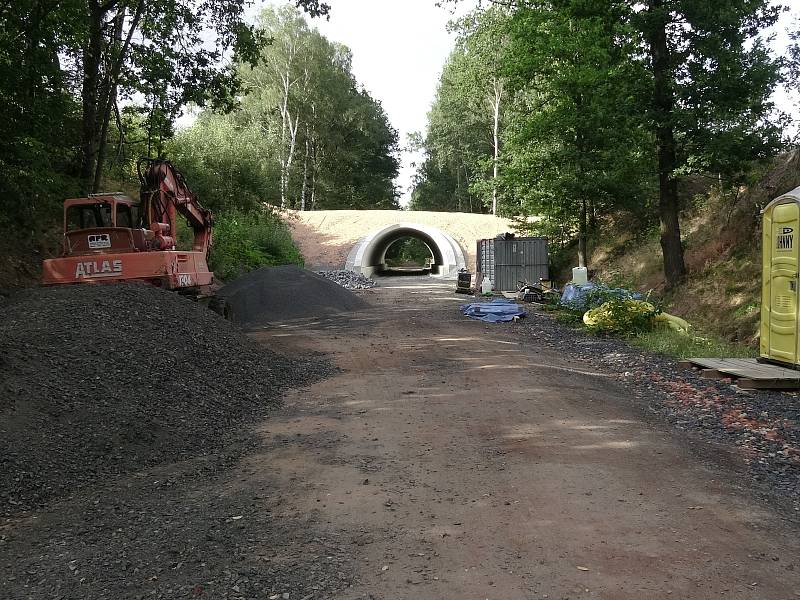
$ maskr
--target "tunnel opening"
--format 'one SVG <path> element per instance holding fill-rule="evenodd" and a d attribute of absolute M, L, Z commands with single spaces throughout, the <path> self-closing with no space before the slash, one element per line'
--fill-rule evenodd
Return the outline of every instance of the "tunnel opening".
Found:
<path fill-rule="evenodd" d="M 353 248 L 349 254 L 345 268 L 368 276 L 381 275 L 429 275 L 450 278 L 454 278 L 460 268 L 465 268 L 464 253 L 459 245 L 448 235 L 435 227 L 407 223 L 390 225 L 371 233 L 360 240 Z M 415 268 L 414 261 L 421 259 L 426 262 L 421 269 Z"/>
<path fill-rule="evenodd" d="M 418 237 L 407 236 L 395 240 L 386 249 L 382 263 L 383 269 L 375 273 L 380 275 L 405 276 L 418 276 L 431 274 L 435 259 L 433 252 L 427 243 Z"/>

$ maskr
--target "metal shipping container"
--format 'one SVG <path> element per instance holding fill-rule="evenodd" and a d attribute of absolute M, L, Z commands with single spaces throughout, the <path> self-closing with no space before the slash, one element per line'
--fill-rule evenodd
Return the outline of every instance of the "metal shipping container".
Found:
<path fill-rule="evenodd" d="M 477 270 L 482 276 L 487 275 L 496 291 L 516 291 L 518 282 L 523 281 L 530 283 L 535 283 L 542 279 L 549 279 L 547 238 L 539 237 L 528 237 L 508 239 L 485 239 L 477 241 Z M 481 285 L 479 280 L 475 285 Z"/>

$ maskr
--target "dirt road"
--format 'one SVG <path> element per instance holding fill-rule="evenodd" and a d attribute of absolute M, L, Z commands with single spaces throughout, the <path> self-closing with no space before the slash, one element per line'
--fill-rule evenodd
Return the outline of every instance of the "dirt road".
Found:
<path fill-rule="evenodd" d="M 768 507 L 749 498 L 726 468 L 703 466 L 667 427 L 648 425 L 632 406 L 622 384 L 572 358 L 519 343 L 509 331 L 459 317 L 449 285 L 428 291 L 397 279 L 368 294 L 381 307 L 357 319 L 333 319 L 269 329 L 255 336 L 278 351 L 319 350 L 332 355 L 342 374 L 290 395 L 281 415 L 265 423 L 259 432 L 271 452 L 251 457 L 247 472 L 268 473 L 290 492 L 283 509 L 289 514 L 312 514 L 320 525 L 352 545 L 353 584 L 336 598 L 417 599 L 605 598 L 610 600 L 664 598 L 730 598 L 781 599 L 800 597 L 800 565 L 797 529 Z"/>
<path fill-rule="evenodd" d="M 578 358 L 576 347 L 557 341 L 571 332 L 552 326 L 547 347 L 537 347 L 535 334 L 545 321 L 497 326 L 463 319 L 449 284 L 428 289 L 402 277 L 363 293 L 377 308 L 347 316 L 284 323 L 251 334 L 277 352 L 293 358 L 323 352 L 339 367 L 338 375 L 289 392 L 285 405 L 262 422 L 224 426 L 213 451 L 193 454 L 137 471 L 74 481 L 73 488 L 40 508 L 0 520 L 0 600 L 201 599 L 243 600 L 558 599 L 602 598 L 609 600 L 736 598 L 763 600 L 800 598 L 799 530 L 765 501 L 752 499 L 732 459 L 702 461 L 718 449 L 704 448 L 638 407 L 647 402 L 648 386 L 635 389 L 607 369 Z M 268 370 L 262 373 L 260 395 L 276 384 Z"/>

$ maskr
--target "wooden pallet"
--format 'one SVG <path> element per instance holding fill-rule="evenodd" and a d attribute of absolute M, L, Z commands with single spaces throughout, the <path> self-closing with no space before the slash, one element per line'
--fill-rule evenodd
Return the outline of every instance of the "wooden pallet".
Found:
<path fill-rule="evenodd" d="M 753 358 L 736 359 L 700 358 L 690 358 L 679 363 L 681 367 L 700 370 L 702 376 L 715 379 L 732 379 L 734 384 L 744 389 L 800 389 L 800 371 L 778 365 L 762 363 Z"/>

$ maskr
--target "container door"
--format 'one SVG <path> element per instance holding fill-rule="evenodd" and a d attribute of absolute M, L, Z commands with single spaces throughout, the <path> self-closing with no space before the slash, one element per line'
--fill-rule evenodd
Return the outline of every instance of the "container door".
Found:
<path fill-rule="evenodd" d="M 798 245 L 795 241 L 800 225 L 800 212 L 796 203 L 779 204 L 773 208 L 772 221 L 772 233 L 769 269 L 770 282 L 769 345 L 768 353 L 770 358 L 794 364 L 797 363 L 798 305 Z"/>

